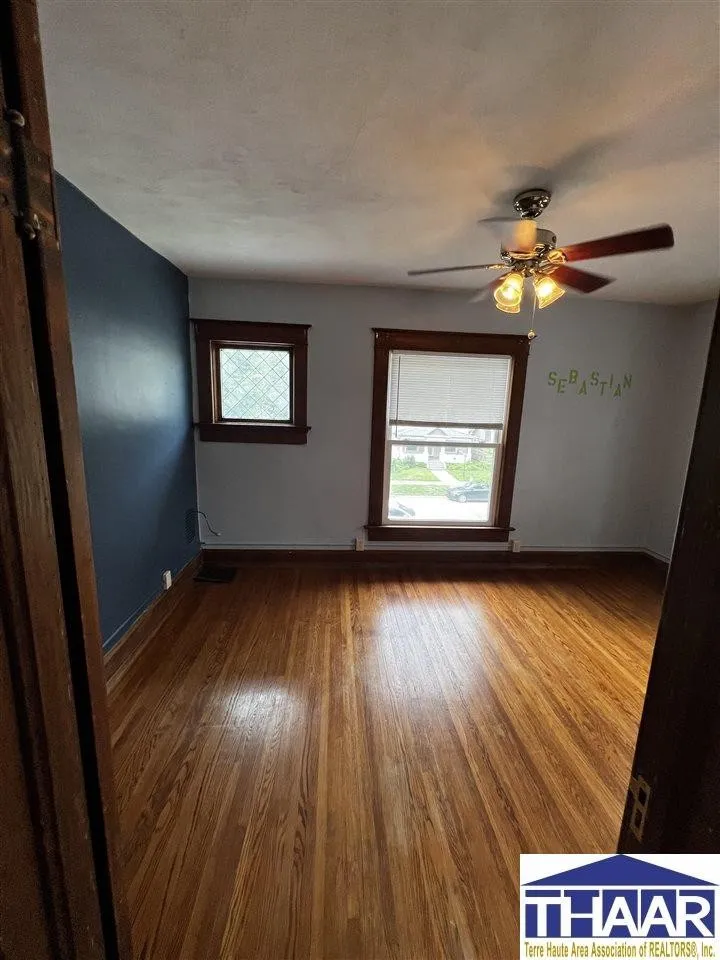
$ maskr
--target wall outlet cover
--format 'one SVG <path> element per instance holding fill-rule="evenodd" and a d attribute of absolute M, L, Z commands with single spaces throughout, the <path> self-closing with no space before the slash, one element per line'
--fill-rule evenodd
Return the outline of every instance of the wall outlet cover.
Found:
<path fill-rule="evenodd" d="M 364 536 L 360 535 L 355 538 L 355 551 L 365 551 L 365 540 Z"/>
<path fill-rule="evenodd" d="M 521 551 L 521 542 L 517 539 L 513 539 L 510 541 L 511 545 L 511 551 L 516 553 Z"/>
<path fill-rule="evenodd" d="M 171 587 L 172 583 L 172 572 L 169 570 L 165 570 L 162 575 L 163 589 L 167 590 Z"/>

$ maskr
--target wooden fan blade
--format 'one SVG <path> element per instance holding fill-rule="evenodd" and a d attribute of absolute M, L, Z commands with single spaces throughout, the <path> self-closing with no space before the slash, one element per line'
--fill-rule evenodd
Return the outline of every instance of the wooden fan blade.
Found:
<path fill-rule="evenodd" d="M 579 261 L 609 256 L 674 247 L 674 236 L 671 227 L 666 224 L 640 230 L 584 242 L 563 247 L 562 251 L 569 262 Z"/>
<path fill-rule="evenodd" d="M 495 279 L 478 290 L 468 303 L 476 303 L 484 300 L 498 287 L 502 284 L 507 274 L 504 274 L 500 277 Z"/>
<path fill-rule="evenodd" d="M 443 273 L 482 269 L 507 270 L 507 264 L 476 264 L 474 265 L 467 265 L 428 269 L 414 270 L 408 271 L 408 276 L 416 276 Z"/>
<path fill-rule="evenodd" d="M 563 265 L 558 265 L 551 273 L 552 279 L 565 286 L 567 286 L 585 293 L 590 293 L 614 282 L 614 278 L 609 278 L 586 271 L 577 269 Z"/>

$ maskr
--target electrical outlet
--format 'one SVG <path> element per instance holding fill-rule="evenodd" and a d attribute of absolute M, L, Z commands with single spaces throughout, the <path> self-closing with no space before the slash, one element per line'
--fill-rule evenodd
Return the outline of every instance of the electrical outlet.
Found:
<path fill-rule="evenodd" d="M 521 544 L 519 539 L 513 539 L 510 541 L 511 545 L 511 551 L 516 553 L 521 551 Z"/>
<path fill-rule="evenodd" d="M 165 570 L 162 575 L 163 589 L 166 590 L 170 589 L 172 582 L 172 572 L 169 570 Z"/>
<path fill-rule="evenodd" d="M 363 535 L 355 537 L 355 551 L 365 551 L 365 539 Z"/>

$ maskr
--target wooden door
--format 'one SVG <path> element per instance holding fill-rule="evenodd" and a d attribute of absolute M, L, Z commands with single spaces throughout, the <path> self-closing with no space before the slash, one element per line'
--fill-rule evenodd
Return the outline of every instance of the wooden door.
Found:
<path fill-rule="evenodd" d="M 53 189 L 52 165 L 35 0 L 10 0 L 0 5 L 0 458 L 0 696 L 2 700 L 3 801 L 0 805 L 0 955 L 17 959 L 130 957 L 115 851 L 115 815 L 99 629 L 83 469 Z"/>
<path fill-rule="evenodd" d="M 622 823 L 619 850 L 630 853 L 720 852 L 720 321 L 716 315 L 704 385 L 683 498 L 634 761 L 634 774 Z"/>

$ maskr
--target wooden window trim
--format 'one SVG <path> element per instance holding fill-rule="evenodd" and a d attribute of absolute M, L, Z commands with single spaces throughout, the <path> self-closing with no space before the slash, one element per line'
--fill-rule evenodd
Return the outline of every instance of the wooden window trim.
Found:
<path fill-rule="evenodd" d="M 510 524 L 526 376 L 530 342 L 526 335 L 504 334 L 462 333 L 374 328 L 375 337 L 368 518 L 366 528 L 368 541 L 508 542 L 512 529 Z M 446 353 L 498 354 L 512 357 L 512 366 L 507 427 L 504 443 L 504 454 L 498 485 L 496 525 L 488 527 L 452 526 L 395 525 L 383 522 L 383 509 L 389 355 L 393 350 L 411 350 Z"/>
<path fill-rule="evenodd" d="M 195 335 L 199 422 L 198 427 L 200 440 L 208 442 L 271 443 L 278 444 L 306 444 L 310 428 L 307 424 L 307 350 L 309 325 L 194 319 Z M 245 422 L 222 419 L 220 405 L 218 349 L 227 346 L 256 348 L 262 346 L 285 348 L 290 352 L 290 422 Z"/>

